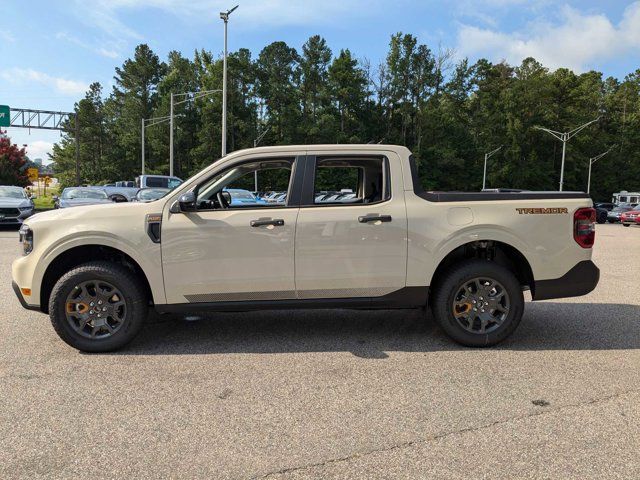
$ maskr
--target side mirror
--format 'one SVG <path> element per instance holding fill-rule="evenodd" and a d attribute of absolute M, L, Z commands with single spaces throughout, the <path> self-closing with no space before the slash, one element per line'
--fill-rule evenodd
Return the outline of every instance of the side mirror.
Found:
<path fill-rule="evenodd" d="M 195 192 L 187 192 L 179 197 L 178 201 L 179 207 L 181 212 L 191 212 L 197 210 L 197 200 Z"/>
<path fill-rule="evenodd" d="M 227 204 L 227 205 L 231 205 L 232 199 L 231 195 L 228 191 L 224 190 L 221 193 L 222 197 L 223 197 Z"/>
<path fill-rule="evenodd" d="M 56 202 L 60 199 L 59 198 L 56 194 L 56 196 L 53 196 L 52 198 L 54 202 Z"/>

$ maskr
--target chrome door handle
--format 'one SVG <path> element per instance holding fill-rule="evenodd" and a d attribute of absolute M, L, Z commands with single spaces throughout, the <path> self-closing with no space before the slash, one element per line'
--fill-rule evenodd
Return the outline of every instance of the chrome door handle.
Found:
<path fill-rule="evenodd" d="M 389 215 L 368 215 L 364 216 L 359 216 L 357 220 L 361 223 L 376 222 L 376 221 L 383 222 L 391 222 L 393 218 Z"/>
<path fill-rule="evenodd" d="M 285 222 L 284 221 L 283 219 L 260 219 L 256 220 L 253 220 L 250 222 L 250 226 L 253 227 L 270 226 L 268 225 L 277 226 L 283 226 Z"/>

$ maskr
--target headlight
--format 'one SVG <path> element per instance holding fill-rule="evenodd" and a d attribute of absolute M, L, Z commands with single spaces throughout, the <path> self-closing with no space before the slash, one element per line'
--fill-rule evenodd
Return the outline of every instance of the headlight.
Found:
<path fill-rule="evenodd" d="M 19 207 L 19 210 L 22 212 L 29 211 L 33 209 L 33 207 L 31 206 L 27 206 L 23 207 Z"/>
<path fill-rule="evenodd" d="M 23 224 L 19 231 L 19 240 L 21 244 L 22 242 L 23 248 L 23 254 L 28 255 L 33 249 L 33 233 L 27 224 Z"/>

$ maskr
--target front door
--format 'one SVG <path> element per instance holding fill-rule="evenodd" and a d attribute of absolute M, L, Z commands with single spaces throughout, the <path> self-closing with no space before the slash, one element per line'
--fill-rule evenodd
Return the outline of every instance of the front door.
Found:
<path fill-rule="evenodd" d="M 407 220 L 399 161 L 390 166 L 389 155 L 350 155 L 308 156 L 303 193 L 296 234 L 296 279 L 297 297 L 301 299 L 379 297 L 392 293 L 406 286 L 407 240 Z"/>
<path fill-rule="evenodd" d="M 289 299 L 295 298 L 294 245 L 298 208 L 291 196 L 291 185 L 296 165 L 296 158 L 270 158 L 262 160 L 243 161 L 216 173 L 196 187 L 197 211 L 178 213 L 165 212 L 162 225 L 162 261 L 167 303 L 197 303 Z M 257 172 L 257 183 L 262 192 L 254 193 Z M 272 196 L 277 199 L 264 200 Z"/>

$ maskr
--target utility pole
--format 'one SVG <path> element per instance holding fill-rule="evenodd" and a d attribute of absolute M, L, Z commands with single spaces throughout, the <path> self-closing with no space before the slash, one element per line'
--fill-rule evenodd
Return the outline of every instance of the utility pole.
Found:
<path fill-rule="evenodd" d="M 170 124 L 170 147 L 169 170 L 169 176 L 173 176 L 174 160 L 173 147 L 174 125 L 174 95 L 171 91 L 170 98 L 170 114 L 169 118 Z"/>
<path fill-rule="evenodd" d="M 270 127 L 268 122 L 264 128 L 262 132 L 255 138 L 253 143 L 253 147 L 256 148 L 261 141 L 269 130 Z M 255 171 L 254 172 L 254 191 L 257 192 L 258 190 L 258 174 L 257 170 Z"/>
<path fill-rule="evenodd" d="M 81 185 L 80 164 L 80 135 L 79 116 L 77 112 L 75 114 L 75 142 L 76 146 L 75 150 L 76 170 L 75 175 L 76 173 L 76 185 L 79 186 Z"/>
<path fill-rule="evenodd" d="M 141 159 L 141 174 L 145 174 L 145 131 L 147 126 L 152 126 L 170 121 L 170 116 L 166 116 L 162 117 L 157 117 L 146 119 L 141 119 L 141 147 L 142 152 Z"/>
<path fill-rule="evenodd" d="M 564 132 L 560 132 L 538 126 L 533 127 L 536 129 L 544 131 L 551 134 L 556 138 L 563 142 L 561 169 L 559 187 L 559 191 L 563 191 L 564 175 L 564 171 L 566 151 L 566 145 L 567 141 L 571 139 L 575 135 L 588 126 L 600 119 L 598 116 L 597 118 L 578 127 L 570 131 Z"/>
<path fill-rule="evenodd" d="M 141 120 L 141 175 L 145 175 L 145 120 L 143 117 Z"/>
<path fill-rule="evenodd" d="M 237 9 L 239 5 L 236 6 L 225 12 L 220 12 L 220 17 L 224 23 L 224 45 L 223 68 L 223 94 L 222 117 L 222 158 L 226 155 L 227 150 L 226 146 L 227 136 L 227 35 L 228 19 L 231 13 Z"/>
<path fill-rule="evenodd" d="M 590 192 L 591 173 L 592 169 L 592 165 L 598 160 L 606 155 L 613 149 L 615 145 L 612 145 L 607 151 L 589 159 L 588 179 L 587 190 L 588 195 Z"/>
<path fill-rule="evenodd" d="M 483 177 L 482 190 L 484 191 L 486 187 L 487 164 L 487 160 L 496 153 L 502 148 L 502 144 L 501 146 L 488 153 L 485 153 L 484 164 L 484 170 Z"/>
<path fill-rule="evenodd" d="M 185 116 L 181 114 L 174 116 L 174 107 L 182 104 L 186 102 L 191 101 L 216 93 L 221 92 L 221 90 L 204 90 L 206 91 L 188 92 L 176 94 L 172 92 L 170 96 L 170 114 L 167 118 L 169 119 L 170 123 L 170 176 L 173 176 L 174 166 L 173 142 L 174 136 L 174 118 L 176 117 Z M 175 97 L 186 97 L 182 100 L 178 101 L 174 100 Z"/>

